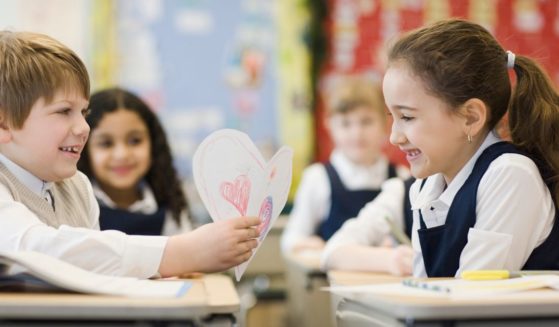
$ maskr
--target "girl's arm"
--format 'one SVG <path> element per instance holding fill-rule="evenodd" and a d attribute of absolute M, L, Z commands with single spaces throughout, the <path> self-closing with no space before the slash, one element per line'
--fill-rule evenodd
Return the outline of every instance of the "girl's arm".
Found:
<path fill-rule="evenodd" d="M 336 234 L 328 241 L 322 257 L 321 264 L 324 269 L 342 269 L 380 271 L 388 271 L 399 274 L 407 274 L 411 269 L 411 260 L 400 269 L 398 263 L 401 259 L 407 262 L 406 256 L 410 258 L 412 254 L 410 247 L 402 247 L 397 249 L 380 247 L 384 239 L 390 236 L 390 228 L 386 221 L 386 217 L 392 220 L 398 228 L 404 230 L 403 205 L 405 192 L 403 181 L 397 178 L 386 180 L 382 187 L 382 192 L 371 202 L 366 205 L 360 212 L 357 218 L 348 220 Z"/>

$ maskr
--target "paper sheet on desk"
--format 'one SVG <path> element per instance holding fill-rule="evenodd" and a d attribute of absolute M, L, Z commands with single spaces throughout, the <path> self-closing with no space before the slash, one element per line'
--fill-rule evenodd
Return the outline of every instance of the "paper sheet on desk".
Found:
<path fill-rule="evenodd" d="M 423 281 L 419 283 L 414 287 L 407 286 L 401 283 L 349 286 L 332 286 L 325 289 L 335 294 L 352 299 L 361 300 L 386 295 L 404 297 L 442 297 L 450 299 L 458 299 L 481 298 L 489 296 L 496 296 L 505 295 L 513 293 L 548 288 L 559 290 L 559 276 L 555 275 L 541 275 L 499 280 L 473 281 L 458 279 Z M 440 291 L 446 289 L 449 291 Z M 435 287 L 438 291 L 434 291 Z"/>
<path fill-rule="evenodd" d="M 25 272 L 49 284 L 65 290 L 83 293 L 93 294 L 114 295 L 131 297 L 170 298 L 179 297 L 185 294 L 190 287 L 192 283 L 182 281 L 160 280 L 162 281 L 147 280 L 125 277 L 117 277 L 98 274 L 90 272 L 50 256 L 36 252 L 22 252 L 0 252 L 0 262 L 10 265 L 15 265 L 24 269 Z"/>
<path fill-rule="evenodd" d="M 193 156 L 193 172 L 195 183 L 201 198 L 214 221 L 233 218 L 241 216 L 256 216 L 261 218 L 259 243 L 258 247 L 249 260 L 235 268 L 235 275 L 238 282 L 279 215 L 285 206 L 291 184 L 293 150 L 282 146 L 267 164 L 259 151 L 247 135 L 236 130 L 224 129 L 210 134 L 200 145 Z"/>

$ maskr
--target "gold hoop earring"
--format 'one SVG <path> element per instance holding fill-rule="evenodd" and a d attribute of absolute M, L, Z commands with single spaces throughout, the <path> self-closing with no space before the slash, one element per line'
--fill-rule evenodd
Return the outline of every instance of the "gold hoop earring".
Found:
<path fill-rule="evenodd" d="M 472 138 L 470 134 L 467 134 L 467 139 L 469 144 L 473 143 L 472 142 Z"/>

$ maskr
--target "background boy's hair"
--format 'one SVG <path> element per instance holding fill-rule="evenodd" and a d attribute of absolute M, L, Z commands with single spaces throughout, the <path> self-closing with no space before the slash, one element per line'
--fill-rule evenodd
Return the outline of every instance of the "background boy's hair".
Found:
<path fill-rule="evenodd" d="M 75 53 L 64 45 L 51 37 L 41 34 L 25 32 L 0 31 L 0 109 L 2 122 L 14 128 L 21 128 L 28 116 L 33 105 L 39 98 L 44 97 L 47 103 L 51 101 L 57 91 L 78 92 L 85 98 L 89 98 L 90 81 L 85 65 Z"/>
<path fill-rule="evenodd" d="M 92 132 L 105 115 L 120 110 L 127 110 L 137 113 L 148 128 L 151 145 L 151 165 L 144 179 L 152 189 L 157 202 L 159 206 L 166 206 L 171 213 L 176 222 L 180 225 L 180 216 L 183 210 L 187 210 L 187 201 L 174 165 L 170 147 L 164 130 L 156 115 L 145 102 L 131 92 L 118 88 L 110 88 L 93 93 L 90 100 L 90 113 L 86 118 Z M 89 146 L 86 146 L 78 163 L 78 169 L 91 179 L 95 179 L 91 165 L 89 150 Z"/>
<path fill-rule="evenodd" d="M 507 54 L 494 37 L 482 26 L 463 20 L 453 19 L 444 21 L 410 32 L 395 43 L 389 54 L 389 62 L 402 61 L 409 66 L 414 74 L 422 79 L 428 91 L 451 106 L 451 110 L 456 110 L 469 99 L 476 98 L 481 100 L 488 106 L 489 112 L 487 126 L 490 130 L 494 128 L 508 110 L 510 130 L 512 142 L 534 160 L 547 184 L 552 186 L 552 196 L 557 207 L 559 203 L 559 96 L 550 80 L 537 63 L 527 57 L 517 54 L 514 67 L 517 77 L 516 88 L 511 98 L 511 85 L 507 63 Z"/>
<path fill-rule="evenodd" d="M 349 76 L 341 79 L 334 85 L 331 93 L 327 98 L 327 109 L 326 111 L 328 115 L 339 114 L 343 114 L 351 111 L 359 107 L 365 107 L 378 112 L 384 116 L 385 114 L 385 104 L 380 83 L 376 83 L 359 76 Z"/>

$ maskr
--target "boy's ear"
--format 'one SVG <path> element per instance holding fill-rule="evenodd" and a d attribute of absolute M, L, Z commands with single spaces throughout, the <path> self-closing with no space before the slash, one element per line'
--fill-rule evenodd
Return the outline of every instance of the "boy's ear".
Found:
<path fill-rule="evenodd" d="M 481 100 L 476 98 L 472 98 L 465 102 L 462 108 L 461 112 L 465 120 L 465 130 L 472 136 L 476 135 L 483 130 L 487 121 L 488 117 L 488 108 L 485 103 Z"/>
<path fill-rule="evenodd" d="M 9 142 L 12 138 L 11 128 L 8 125 L 4 118 L 0 116 L 0 144 L 4 144 Z"/>

